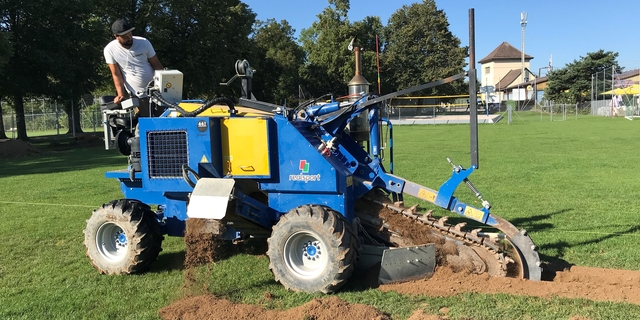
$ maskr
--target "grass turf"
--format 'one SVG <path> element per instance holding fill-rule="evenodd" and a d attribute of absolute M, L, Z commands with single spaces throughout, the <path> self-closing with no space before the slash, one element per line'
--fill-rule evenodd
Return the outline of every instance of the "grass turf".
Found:
<path fill-rule="evenodd" d="M 183 275 L 184 244 L 180 238 L 166 238 L 159 259 L 148 273 L 131 276 L 100 276 L 86 258 L 82 231 L 92 211 L 101 204 L 121 197 L 117 182 L 104 178 L 104 171 L 125 167 L 127 159 L 115 153 L 95 147 L 74 149 L 25 158 L 2 160 L 0 177 L 0 319 L 156 319 L 158 309 L 187 294 L 210 292 L 237 302 L 259 304 L 269 308 L 289 308 L 322 296 L 288 292 L 274 281 L 268 269 L 268 259 L 263 256 L 240 255 L 197 270 L 195 283 L 185 282 Z M 480 125 L 480 169 L 470 177 L 476 186 L 493 205 L 492 212 L 531 232 L 544 260 L 596 267 L 639 270 L 640 253 L 637 248 L 640 182 L 635 178 L 640 122 L 609 118 L 581 117 L 576 121 L 555 122 L 541 121 L 538 114 L 521 114 L 512 124 Z M 559 319 L 580 316 L 592 319 L 623 319 L 640 318 L 640 306 L 573 299 L 546 299 L 505 295 L 465 294 L 447 298 L 402 295 L 360 288 L 357 283 L 350 283 L 337 295 L 346 301 L 373 305 L 399 319 L 405 319 L 417 308 L 432 314 L 446 306 L 449 319 Z M 469 166 L 468 126 L 464 125 L 426 126 L 395 126 L 395 174 L 435 189 L 449 177 L 451 168 L 445 159 L 449 157 L 457 163 Z M 473 196 L 462 185 L 455 194 L 474 203 Z M 271 293 L 275 299 L 265 299 L 265 292 Z"/>

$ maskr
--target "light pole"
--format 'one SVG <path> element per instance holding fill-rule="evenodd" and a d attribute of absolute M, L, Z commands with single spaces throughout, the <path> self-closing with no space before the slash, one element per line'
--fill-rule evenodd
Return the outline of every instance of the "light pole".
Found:
<path fill-rule="evenodd" d="M 527 13 L 525 12 L 521 12 L 521 20 L 520 24 L 522 28 L 522 45 L 521 60 L 522 68 L 521 66 L 522 83 L 526 82 L 525 69 L 524 65 L 525 61 L 524 59 L 525 53 L 525 28 L 527 24 Z"/>

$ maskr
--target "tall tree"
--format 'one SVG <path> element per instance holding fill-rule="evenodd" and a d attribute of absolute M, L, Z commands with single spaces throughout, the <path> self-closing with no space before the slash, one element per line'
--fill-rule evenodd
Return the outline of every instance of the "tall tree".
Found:
<path fill-rule="evenodd" d="M 165 0 L 160 3 L 158 11 L 149 19 L 148 30 L 148 36 L 157 50 L 159 58 L 165 67 L 180 70 L 184 75 L 184 96 L 188 98 L 209 97 L 230 91 L 240 87 L 236 84 L 231 88 L 221 87 L 219 83 L 231 78 L 234 74 L 235 61 L 247 57 L 251 51 L 249 38 L 256 15 L 247 5 L 237 0 L 196 0 L 187 2 L 180 0 Z"/>
<path fill-rule="evenodd" d="M 305 55 L 302 49 L 297 43 L 294 37 L 294 31 L 285 19 L 279 23 L 272 19 L 270 19 L 264 22 L 260 21 L 256 22 L 255 28 L 256 30 L 252 37 L 256 49 L 256 53 L 260 52 L 260 60 L 256 61 L 257 70 L 257 76 L 254 82 L 254 91 L 260 100 L 281 104 L 286 101 L 293 104 L 297 98 L 300 81 L 300 77 L 298 72 L 304 61 Z"/>
<path fill-rule="evenodd" d="M 381 45 L 384 41 L 384 27 L 381 22 L 379 17 L 375 16 L 366 16 L 363 20 L 354 22 L 352 25 L 353 34 L 357 37 L 355 45 L 359 47 L 361 51 L 361 69 L 362 75 L 371 83 L 370 92 L 378 92 L 378 55 L 381 49 Z M 355 60 L 351 57 L 351 62 L 347 63 L 352 77 L 355 64 Z M 383 90 L 386 87 L 382 86 Z"/>
<path fill-rule="evenodd" d="M 585 57 L 581 56 L 579 60 L 575 60 L 571 63 L 560 69 L 554 70 L 548 74 L 548 78 L 549 82 L 544 94 L 546 99 L 560 103 L 575 103 L 584 100 L 591 100 L 590 96 L 592 80 L 592 75 L 609 70 L 613 67 L 616 73 L 622 72 L 622 68 L 619 66 L 617 61 L 618 53 L 609 51 L 599 50 L 600 51 L 588 53 Z"/>
<path fill-rule="evenodd" d="M 9 40 L 9 33 L 1 30 L 2 28 L 0 27 L 0 78 L 5 77 L 2 73 L 3 67 L 10 58 L 12 54 L 11 44 Z M 0 102 L 0 139 L 7 139 L 3 119 L 3 114 L 2 105 Z M 0 101 L 2 101 L 2 95 L 0 95 Z M 0 88 L 0 92 L 2 91 Z"/>
<path fill-rule="evenodd" d="M 300 39 L 303 48 L 307 54 L 307 61 L 301 72 L 305 81 L 305 89 L 313 96 L 329 93 L 344 95 L 347 91 L 346 83 L 353 77 L 352 55 L 348 50 L 348 45 L 354 34 L 347 17 L 349 6 L 349 0 L 329 0 L 330 6 L 317 15 L 318 20 L 313 22 L 310 28 L 302 30 Z"/>
<path fill-rule="evenodd" d="M 443 10 L 438 9 L 434 0 L 423 0 L 422 3 L 415 3 L 409 6 L 403 6 L 391 16 L 385 30 L 386 41 L 381 59 L 385 77 L 389 79 L 389 83 L 393 91 L 442 79 L 463 72 L 467 64 L 464 59 L 468 56 L 468 47 L 461 47 L 461 41 L 451 33 L 446 15 Z M 427 90 L 424 94 L 456 94 L 465 92 L 463 80 L 455 83 L 436 87 Z"/>
<path fill-rule="evenodd" d="M 0 73 L 4 73 L 5 77 L 0 78 L 0 95 L 10 96 L 14 103 L 16 115 L 18 139 L 28 140 L 24 115 L 24 99 L 25 95 L 44 96 L 53 96 L 59 99 L 78 99 L 87 90 L 92 90 L 92 77 L 91 68 L 95 63 L 88 62 L 96 57 L 92 53 L 95 34 L 87 20 L 93 8 L 93 2 L 80 0 L 32 0 L 28 1 L 14 0 L 5 0 L 0 3 L 0 27 L 3 31 L 12 33 L 11 42 L 14 53 Z"/>
<path fill-rule="evenodd" d="M 49 91 L 48 95 L 62 103 L 68 116 L 68 126 L 69 130 L 77 133 L 82 131 L 80 123 L 80 110 L 83 106 L 79 103 L 82 96 L 93 91 L 99 84 L 102 78 L 98 71 L 102 63 L 102 48 L 104 29 L 103 23 L 91 14 L 94 5 L 93 1 L 74 0 L 64 2 L 59 6 L 55 7 L 52 13 L 59 18 L 52 20 L 46 28 L 59 31 L 53 35 L 51 51 L 57 53 L 50 56 Z"/>

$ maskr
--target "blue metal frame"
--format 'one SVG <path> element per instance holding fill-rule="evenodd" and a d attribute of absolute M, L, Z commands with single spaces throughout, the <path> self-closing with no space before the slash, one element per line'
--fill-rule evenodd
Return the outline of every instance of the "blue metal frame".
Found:
<path fill-rule="evenodd" d="M 398 194 L 406 193 L 418 196 L 422 192 L 433 195 L 434 199 L 422 198 L 448 210 L 465 215 L 468 205 L 459 201 L 453 195 L 454 191 L 476 168 L 457 170 L 437 191 L 409 182 L 386 171 L 380 156 L 380 121 L 385 121 L 392 131 L 391 121 L 379 117 L 380 103 L 367 103 L 372 97 L 364 95 L 344 112 L 339 102 L 333 101 L 323 105 L 309 106 L 304 113 L 276 114 L 268 120 L 268 135 L 270 171 L 269 176 L 232 177 L 236 179 L 248 179 L 257 182 L 259 189 L 268 195 L 268 206 L 237 190 L 234 194 L 236 198 L 236 213 L 266 228 L 275 224 L 281 215 L 299 206 L 313 204 L 327 206 L 341 213 L 350 221 L 354 218 L 354 202 L 373 189 L 379 188 Z M 140 118 L 139 124 L 142 172 L 136 172 L 132 182 L 128 170 L 107 172 L 105 177 L 118 179 L 121 183 L 121 190 L 126 198 L 136 199 L 148 204 L 158 204 L 168 235 L 183 235 L 188 196 L 193 189 L 181 176 L 163 177 L 151 177 L 149 173 L 150 166 L 148 133 L 173 131 L 178 132 L 186 138 L 187 166 L 197 171 L 200 177 L 224 178 L 225 171 L 223 167 L 220 117 L 187 117 L 169 118 L 165 116 L 157 118 Z M 344 131 L 348 123 L 365 111 L 369 120 L 370 139 L 368 143 L 370 154 Z M 471 218 L 485 223 L 494 224 L 488 208 L 473 208 Z M 393 173 L 392 149 L 390 167 Z M 318 117 L 327 118 L 320 121 Z"/>

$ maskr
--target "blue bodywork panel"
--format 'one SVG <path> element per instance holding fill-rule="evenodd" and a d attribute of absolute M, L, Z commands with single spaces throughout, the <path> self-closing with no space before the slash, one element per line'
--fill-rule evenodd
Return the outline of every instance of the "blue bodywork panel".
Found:
<path fill-rule="evenodd" d="M 221 117 L 165 117 L 139 119 L 141 172 L 136 172 L 132 181 L 129 169 L 107 172 L 105 177 L 118 179 L 121 183 L 122 194 L 127 198 L 139 200 L 150 205 L 158 205 L 158 211 L 169 235 L 183 235 L 185 222 L 187 218 L 187 202 L 193 188 L 184 177 L 196 173 L 199 177 L 230 178 L 254 183 L 266 199 L 260 201 L 240 189 L 234 190 L 237 214 L 267 229 L 271 228 L 278 220 L 280 216 L 301 205 L 320 205 L 330 207 L 344 215 L 350 222 L 354 217 L 355 202 L 375 187 L 397 194 L 410 194 L 457 213 L 488 224 L 495 223 L 487 208 L 473 208 L 453 197 L 453 192 L 476 168 L 457 170 L 437 191 L 409 182 L 386 171 L 380 158 L 381 141 L 379 135 L 378 104 L 359 109 L 353 108 L 347 112 L 341 112 L 339 103 L 331 102 L 323 106 L 309 107 L 304 118 L 299 119 L 293 114 L 279 113 L 267 118 L 267 135 L 270 171 L 268 175 L 254 176 L 229 176 L 225 167 L 227 159 L 223 159 L 223 139 Z M 359 143 L 350 137 L 344 127 L 360 113 L 366 114 L 369 121 L 370 136 L 367 150 Z M 315 116 L 324 116 L 323 120 L 317 120 Z M 331 113 L 339 114 L 331 118 Z"/>

